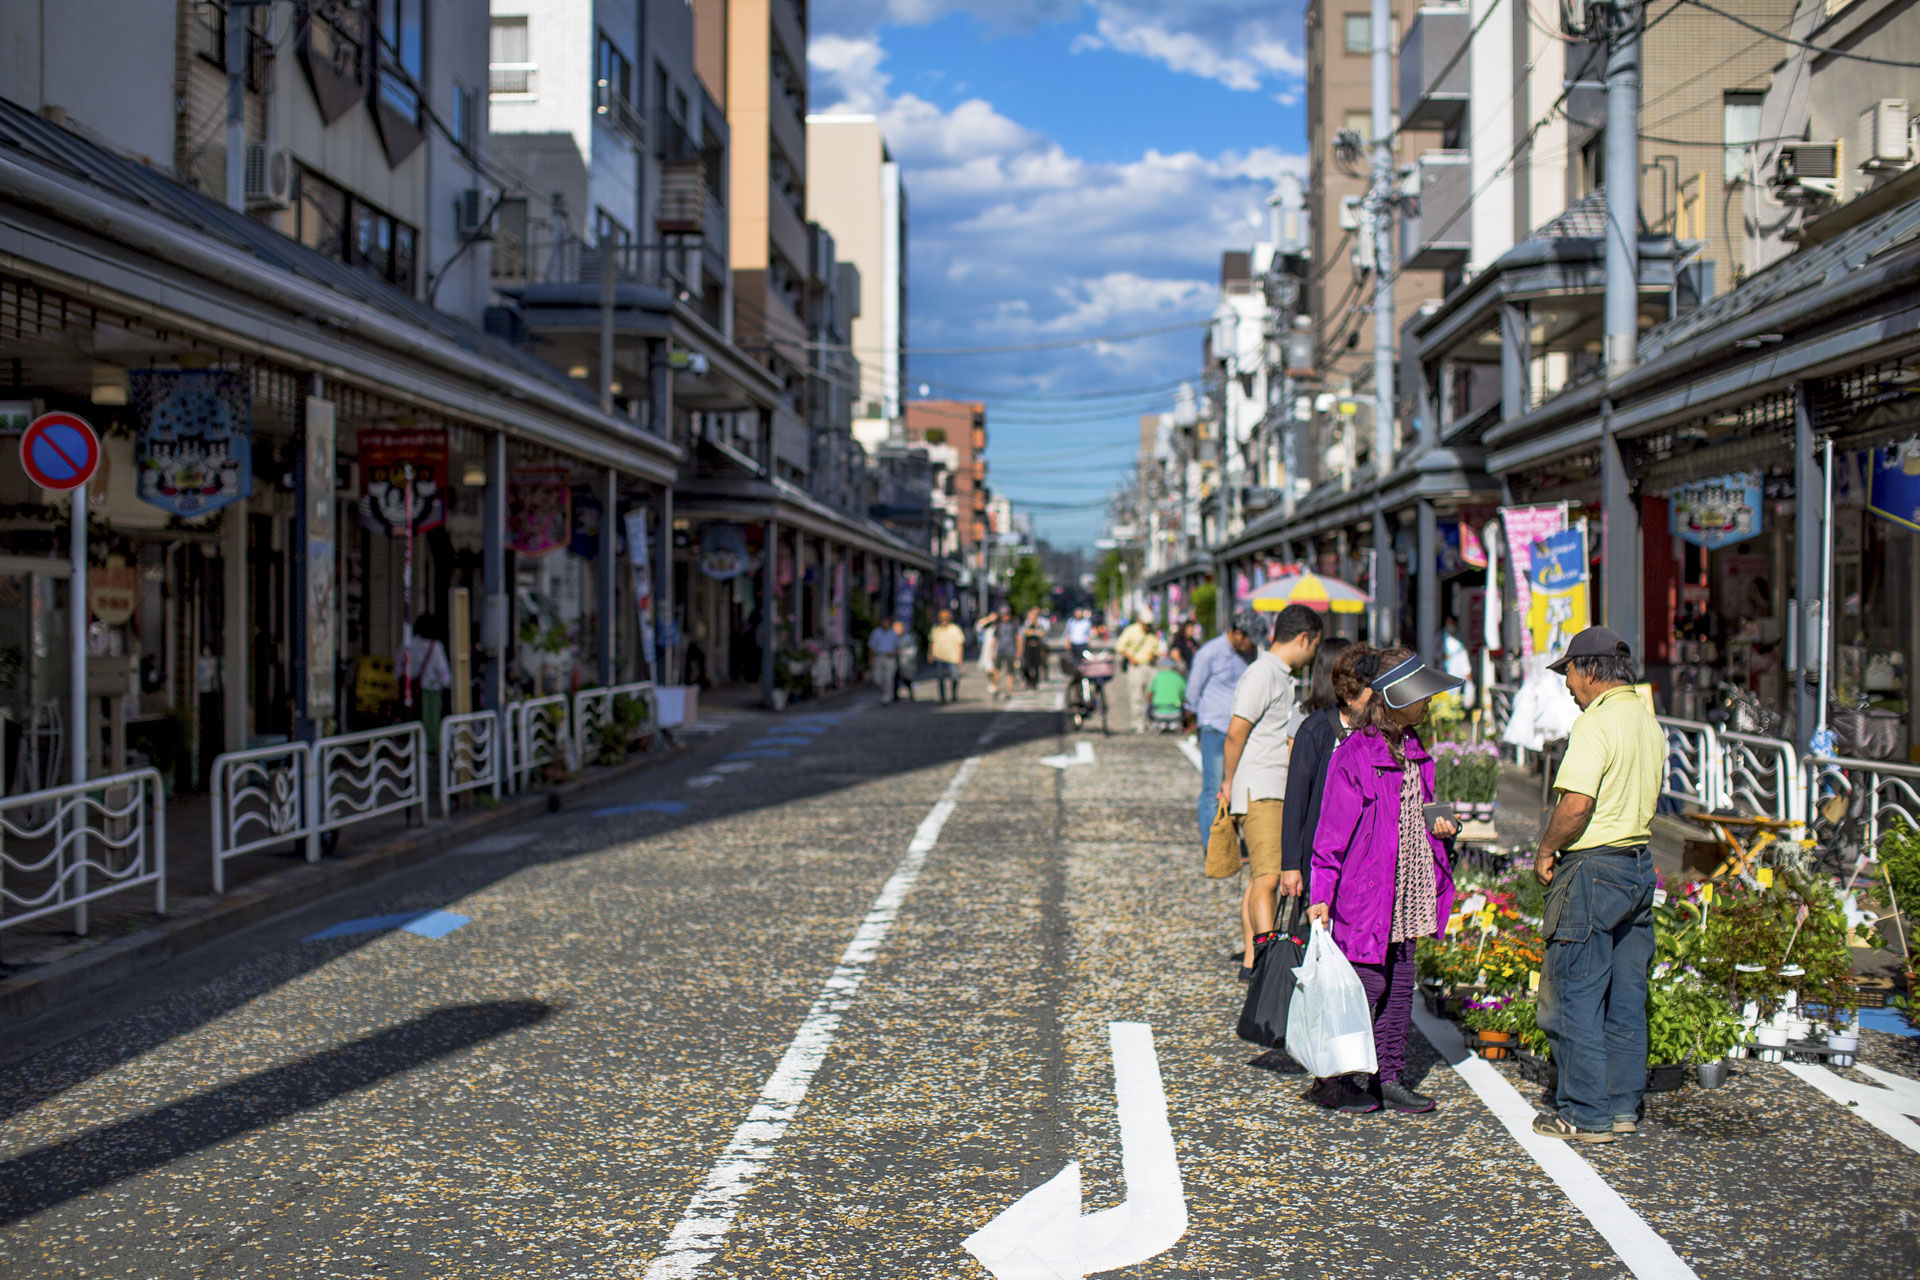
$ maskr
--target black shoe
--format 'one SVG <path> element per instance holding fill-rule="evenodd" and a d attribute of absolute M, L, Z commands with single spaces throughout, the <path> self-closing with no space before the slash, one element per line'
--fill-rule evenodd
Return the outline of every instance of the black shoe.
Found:
<path fill-rule="evenodd" d="M 1406 1114 L 1423 1114 L 1433 1111 L 1436 1106 L 1435 1100 L 1411 1089 L 1397 1080 L 1381 1077 L 1377 1085 L 1377 1093 L 1384 1108 Z"/>
<path fill-rule="evenodd" d="M 1367 1114 L 1379 1110 L 1381 1105 L 1368 1090 L 1357 1084 L 1351 1076 L 1334 1077 L 1317 1079 L 1304 1095 L 1310 1101 L 1324 1108 L 1348 1114 Z"/>

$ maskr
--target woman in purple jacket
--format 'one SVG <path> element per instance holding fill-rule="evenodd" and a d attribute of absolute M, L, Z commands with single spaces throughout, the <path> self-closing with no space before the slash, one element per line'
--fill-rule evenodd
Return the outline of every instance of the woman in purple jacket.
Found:
<path fill-rule="evenodd" d="M 1431 1111 L 1435 1102 L 1401 1082 L 1411 1018 L 1416 939 L 1441 933 L 1455 897 L 1450 865 L 1439 838 L 1454 834 L 1456 827 L 1443 818 L 1430 825 L 1421 811 L 1434 797 L 1434 762 L 1413 727 L 1423 719 L 1432 696 L 1463 683 L 1424 665 L 1404 647 L 1380 652 L 1365 727 L 1347 737 L 1332 754 L 1314 838 L 1309 917 L 1330 927 L 1333 940 L 1358 972 L 1371 1005 L 1378 1072 L 1373 1076 L 1352 1075 L 1316 1080 L 1307 1097 L 1326 1108 L 1362 1114 L 1386 1107 L 1411 1114 Z"/>

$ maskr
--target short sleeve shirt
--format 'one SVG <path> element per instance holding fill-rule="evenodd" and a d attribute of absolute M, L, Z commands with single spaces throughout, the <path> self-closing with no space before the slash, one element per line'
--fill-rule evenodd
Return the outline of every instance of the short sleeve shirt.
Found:
<path fill-rule="evenodd" d="M 1573 722 L 1566 751 L 1553 785 L 1557 790 L 1593 797 L 1594 811 L 1584 831 L 1569 845 L 1569 849 L 1642 845 L 1649 841 L 1651 818 L 1657 805 L 1667 753 L 1666 736 L 1633 687 L 1621 686 L 1603 693 Z"/>
<path fill-rule="evenodd" d="M 1269 650 L 1262 650 L 1240 678 L 1234 693 L 1231 716 L 1249 720 L 1253 726 L 1235 771 L 1230 807 L 1234 814 L 1245 814 L 1249 801 L 1262 799 L 1285 800 L 1291 736 L 1297 723 L 1297 698 L 1294 677 L 1285 664 Z"/>

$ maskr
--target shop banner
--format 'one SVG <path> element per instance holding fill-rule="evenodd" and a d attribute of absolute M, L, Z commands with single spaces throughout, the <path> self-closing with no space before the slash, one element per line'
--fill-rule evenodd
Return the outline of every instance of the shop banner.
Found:
<path fill-rule="evenodd" d="M 832 644 L 838 646 L 847 644 L 848 567 L 844 558 L 838 558 L 833 565 L 831 594 L 829 637 Z"/>
<path fill-rule="evenodd" d="M 203 515 L 248 496 L 252 490 L 250 375 L 236 370 L 132 370 L 129 379 L 137 426 L 136 451 L 139 499 L 175 515 L 190 517 Z"/>
<path fill-rule="evenodd" d="M 911 628 L 914 622 L 913 612 L 918 574 L 909 571 L 901 574 L 897 584 L 893 617 Z"/>
<path fill-rule="evenodd" d="M 696 564 L 700 572 L 708 578 L 720 581 L 730 580 L 748 572 L 751 567 L 744 530 L 740 525 L 725 523 L 710 523 L 702 526 Z"/>
<path fill-rule="evenodd" d="M 362 486 L 364 510 L 373 525 L 396 537 L 408 536 L 410 514 L 413 535 L 443 526 L 446 519 L 446 492 L 449 470 L 448 433 L 443 429 L 362 429 L 357 434 L 358 463 Z"/>
<path fill-rule="evenodd" d="M 541 558 L 565 547 L 570 539 L 570 468 L 563 466 L 518 466 L 510 471 L 507 499 L 508 545 L 517 553 L 533 558 Z"/>
<path fill-rule="evenodd" d="M 336 406 L 323 399 L 308 397 L 305 402 L 304 425 L 305 441 L 304 478 L 306 558 L 305 653 L 306 682 L 305 715 L 319 722 L 336 714 L 336 553 Z"/>
<path fill-rule="evenodd" d="M 648 508 L 644 505 L 635 505 L 624 514 L 625 543 L 628 549 L 632 589 L 637 614 L 643 654 L 649 678 L 659 680 L 656 659 L 653 587 L 650 564 L 650 545 L 647 532 Z"/>
<path fill-rule="evenodd" d="M 138 571 L 121 556 L 109 555 L 104 566 L 95 566 L 89 569 L 87 582 L 90 614 L 100 622 L 111 626 L 124 625 L 134 616 L 138 600 Z"/>
<path fill-rule="evenodd" d="M 1875 514 L 1911 528 L 1920 528 L 1920 437 L 1896 448 L 1873 450 L 1868 509 Z"/>
<path fill-rule="evenodd" d="M 1500 509 L 1500 519 L 1506 534 L 1510 570 L 1514 583 L 1517 609 L 1521 618 L 1529 618 L 1531 603 L 1530 575 L 1533 545 L 1542 538 L 1566 527 L 1566 504 L 1548 505 Z M 1524 656 L 1532 656 L 1535 650 L 1531 626 L 1522 628 L 1521 637 Z"/>
<path fill-rule="evenodd" d="M 571 534 L 568 549 L 571 554 L 588 560 L 597 561 L 600 555 L 603 502 L 598 492 L 590 486 L 577 486 L 571 489 Z M 627 534 L 622 524 L 615 524 L 615 558 L 627 555 Z"/>
<path fill-rule="evenodd" d="M 1687 543 L 1711 550 L 1755 537 L 1762 531 L 1763 477 L 1758 471 L 1744 471 L 1708 478 L 1675 487 L 1670 498 L 1670 535 Z"/>
<path fill-rule="evenodd" d="M 1565 651 L 1572 638 L 1590 625 L 1587 537 L 1584 527 L 1550 533 L 1533 544 L 1528 575 L 1531 581 L 1528 627 L 1534 653 L 1556 661 Z"/>
<path fill-rule="evenodd" d="M 1479 530 L 1472 519 L 1463 516 L 1458 523 L 1457 536 L 1460 558 L 1464 565 L 1479 569 L 1487 569 L 1489 564 L 1487 550 L 1481 538 Z"/>

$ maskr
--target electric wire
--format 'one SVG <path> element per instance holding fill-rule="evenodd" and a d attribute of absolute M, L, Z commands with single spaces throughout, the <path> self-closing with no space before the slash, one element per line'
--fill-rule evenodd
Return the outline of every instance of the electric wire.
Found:
<path fill-rule="evenodd" d="M 1773 31 L 1739 15 L 1721 9 L 1705 0 L 1680 0 L 1680 2 L 1693 5 L 1749 30 L 1791 46 L 1805 49 L 1820 55 L 1901 69 L 1920 70 L 1920 62 L 1884 58 L 1816 44 L 1796 38 L 1788 33 Z"/>

